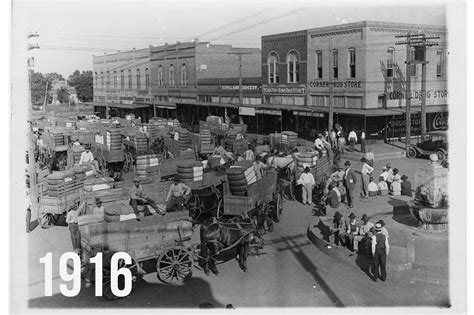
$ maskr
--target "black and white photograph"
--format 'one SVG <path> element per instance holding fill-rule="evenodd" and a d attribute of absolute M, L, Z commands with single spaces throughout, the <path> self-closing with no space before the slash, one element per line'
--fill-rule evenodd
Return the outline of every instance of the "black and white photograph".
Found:
<path fill-rule="evenodd" d="M 11 313 L 65 313 L 114 311 L 125 313 L 212 309 L 246 311 L 347 312 L 466 313 L 466 273 L 467 151 L 466 74 L 466 2 L 462 1 L 166 1 L 100 1 L 11 0 L 11 98 L 10 151 Z"/>

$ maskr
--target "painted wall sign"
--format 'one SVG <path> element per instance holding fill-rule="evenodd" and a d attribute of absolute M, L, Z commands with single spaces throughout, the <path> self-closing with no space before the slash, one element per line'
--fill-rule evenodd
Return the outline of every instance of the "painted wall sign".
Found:
<path fill-rule="evenodd" d="M 239 90 L 239 85 L 222 85 L 220 86 L 221 90 Z M 257 90 L 261 89 L 261 86 L 259 85 L 242 85 L 242 90 Z"/>
<path fill-rule="evenodd" d="M 443 112 L 439 113 L 426 113 L 426 131 L 428 132 L 432 131 L 447 130 L 448 128 L 448 112 Z M 404 136 L 406 132 L 406 120 L 405 115 L 396 115 L 388 127 L 387 132 L 388 137 L 395 137 Z M 411 115 L 411 131 L 413 135 L 419 135 L 421 132 L 421 114 L 419 112 Z"/>
<path fill-rule="evenodd" d="M 306 88 L 304 87 L 273 87 L 263 86 L 262 89 L 264 94 L 269 94 L 290 95 L 299 95 L 306 94 Z"/>
<path fill-rule="evenodd" d="M 345 81 L 333 81 L 332 83 L 334 88 L 344 88 L 361 89 L 362 87 L 362 81 L 347 80 Z M 329 88 L 331 82 L 327 81 L 318 80 L 314 80 L 310 82 L 309 86 L 313 88 Z"/>
<path fill-rule="evenodd" d="M 442 90 L 436 90 L 432 91 L 430 90 L 426 91 L 426 98 L 429 99 L 434 98 L 432 99 L 447 98 L 448 96 L 448 91 L 449 90 L 446 89 Z M 388 93 L 388 98 L 391 100 L 401 99 L 405 99 L 406 95 L 407 94 L 403 91 L 396 91 Z M 422 95 L 423 95 L 421 91 L 419 91 L 413 90 L 415 91 L 411 91 L 411 98 L 414 99 L 420 99 L 421 101 Z"/>
<path fill-rule="evenodd" d="M 299 111 L 293 111 L 293 115 L 303 116 L 312 117 L 318 117 L 322 118 L 326 116 L 325 115 L 324 113 L 313 112 Z"/>
<path fill-rule="evenodd" d="M 239 107 L 239 115 L 248 116 L 255 116 L 256 110 L 255 112 L 255 108 L 251 107 Z"/>
<path fill-rule="evenodd" d="M 261 114 L 272 115 L 281 116 L 282 114 L 283 113 L 279 110 L 275 110 L 261 109 L 256 109 L 255 112 L 257 114 Z"/>

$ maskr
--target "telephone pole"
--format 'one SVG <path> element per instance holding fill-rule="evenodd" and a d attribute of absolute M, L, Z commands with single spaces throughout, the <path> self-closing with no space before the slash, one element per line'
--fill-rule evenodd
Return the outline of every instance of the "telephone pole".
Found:
<path fill-rule="evenodd" d="M 238 56 L 239 60 L 239 109 L 243 104 L 243 99 L 242 82 L 243 78 L 242 77 L 242 56 L 252 54 L 251 52 L 233 52 L 227 54 L 233 54 Z M 243 120 L 241 116 L 239 114 L 239 123 L 242 124 L 243 124 Z"/>
<path fill-rule="evenodd" d="M 334 59 L 333 53 L 331 47 L 331 36 L 329 36 L 329 44 L 328 61 L 329 65 L 328 69 L 329 87 L 329 98 L 328 127 L 328 131 L 329 135 L 332 132 L 333 128 L 334 105 L 333 102 L 333 81 L 332 79 L 334 75 L 334 73 L 331 74 L 331 69 L 333 68 L 331 64 L 331 57 Z"/>
<path fill-rule="evenodd" d="M 411 129 L 411 65 L 422 64 L 421 100 L 421 134 L 423 139 L 426 132 L 426 65 L 428 62 L 426 59 L 426 47 L 438 45 L 438 43 L 430 40 L 441 38 L 438 36 L 427 36 L 423 33 L 409 33 L 401 35 L 396 35 L 395 38 L 407 38 L 403 41 L 397 41 L 395 45 L 406 45 L 406 96 L 406 151 L 408 151 L 410 147 Z M 411 53 L 414 48 L 414 58 L 411 58 Z"/>

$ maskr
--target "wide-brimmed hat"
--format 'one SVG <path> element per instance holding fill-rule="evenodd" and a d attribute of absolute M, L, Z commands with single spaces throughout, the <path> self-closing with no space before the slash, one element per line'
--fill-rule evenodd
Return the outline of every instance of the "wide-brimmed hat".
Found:
<path fill-rule="evenodd" d="M 87 144 L 85 147 L 85 149 L 91 149 L 91 145 Z"/>
<path fill-rule="evenodd" d="M 307 165 L 304 169 L 304 170 L 309 172 L 310 171 L 310 167 L 308 166 Z"/>
<path fill-rule="evenodd" d="M 351 162 L 349 161 L 347 161 L 343 164 L 346 166 L 350 166 L 351 164 Z"/>
<path fill-rule="evenodd" d="M 337 211 L 334 215 L 334 218 L 340 218 L 343 216 L 338 212 Z"/>
<path fill-rule="evenodd" d="M 381 168 L 383 169 L 381 170 L 386 171 L 387 169 L 387 167 L 385 166 Z"/>
<path fill-rule="evenodd" d="M 362 162 L 366 162 L 367 161 L 365 157 L 363 157 L 359 160 Z"/>
<path fill-rule="evenodd" d="M 354 212 L 350 213 L 349 217 L 350 219 L 354 219 L 356 217 L 354 213 L 352 213 Z"/>
<path fill-rule="evenodd" d="M 387 163 L 386 166 L 386 168 L 391 168 L 391 163 Z"/>
<path fill-rule="evenodd" d="M 369 181 L 374 181 L 374 178 L 371 176 L 370 175 Z"/>
<path fill-rule="evenodd" d="M 366 215 L 368 214 L 364 214 L 361 216 L 361 220 L 365 222 L 369 220 L 368 216 Z"/>
<path fill-rule="evenodd" d="M 401 178 L 403 180 L 405 180 L 409 178 L 405 175 L 402 175 Z"/>
<path fill-rule="evenodd" d="M 375 229 L 376 231 L 380 231 L 382 229 L 382 225 L 380 223 L 376 223 L 375 225 Z"/>
<path fill-rule="evenodd" d="M 180 181 L 180 177 L 177 175 L 176 174 L 173 178 L 173 179 L 175 182 L 179 182 Z"/>
<path fill-rule="evenodd" d="M 381 219 L 379 220 L 375 223 L 381 224 L 382 227 L 385 226 L 385 222 Z"/>
<path fill-rule="evenodd" d="M 100 204 L 98 203 L 102 204 L 102 202 L 100 198 L 96 198 L 95 201 L 96 204 Z"/>

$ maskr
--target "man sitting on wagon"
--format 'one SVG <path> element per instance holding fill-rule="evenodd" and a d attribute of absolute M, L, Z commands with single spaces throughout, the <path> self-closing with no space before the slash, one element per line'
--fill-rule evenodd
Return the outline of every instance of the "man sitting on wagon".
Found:
<path fill-rule="evenodd" d="M 91 151 L 90 150 L 90 145 L 86 145 L 85 150 L 85 151 L 81 153 L 81 157 L 79 163 L 79 165 L 83 165 L 90 166 L 93 172 L 98 176 L 99 168 L 99 166 L 97 160 L 95 160 L 93 155 Z"/>
<path fill-rule="evenodd" d="M 130 203 L 136 216 L 136 221 L 140 221 L 138 205 L 149 205 L 158 213 L 164 215 L 165 213 L 159 210 L 154 200 L 150 198 L 143 192 L 143 188 L 140 184 L 140 179 L 135 176 L 134 180 L 134 185 L 132 186 L 132 190 L 130 196 Z M 148 215 L 152 215 L 146 207 L 145 214 Z"/>
<path fill-rule="evenodd" d="M 191 188 L 184 184 L 179 182 L 179 178 L 177 175 L 174 177 L 173 184 L 170 186 L 168 194 L 166 198 L 166 205 L 167 203 L 166 210 L 168 212 L 174 212 L 178 210 L 183 210 L 182 207 L 185 202 L 185 197 L 191 193 Z"/>

